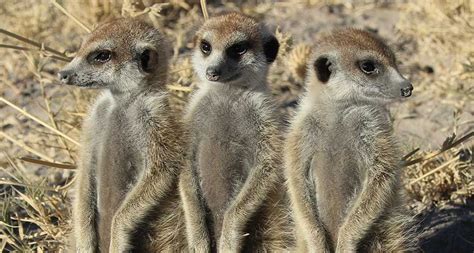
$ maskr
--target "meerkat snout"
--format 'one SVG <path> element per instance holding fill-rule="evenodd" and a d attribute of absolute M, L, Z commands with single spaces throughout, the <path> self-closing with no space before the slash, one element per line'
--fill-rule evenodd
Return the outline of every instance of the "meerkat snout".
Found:
<path fill-rule="evenodd" d="M 412 84 L 408 81 L 404 83 L 401 89 L 401 95 L 404 97 L 410 97 L 412 93 L 413 89 L 413 88 Z"/>
<path fill-rule="evenodd" d="M 71 73 L 68 71 L 62 71 L 58 72 L 58 78 L 61 82 L 61 83 L 65 84 L 69 84 L 70 82 Z"/>
<path fill-rule="evenodd" d="M 220 69 L 216 67 L 208 67 L 206 70 L 206 78 L 210 81 L 218 81 L 220 77 L 221 73 Z"/>
<path fill-rule="evenodd" d="M 406 98 L 406 97 L 410 97 L 414 88 L 413 87 L 411 82 L 401 75 L 397 69 L 392 67 L 387 67 L 388 70 L 387 70 L 389 78 L 388 77 L 387 82 L 392 82 L 386 84 L 390 86 L 391 87 L 393 87 L 392 92 L 394 97 L 400 96 Z"/>

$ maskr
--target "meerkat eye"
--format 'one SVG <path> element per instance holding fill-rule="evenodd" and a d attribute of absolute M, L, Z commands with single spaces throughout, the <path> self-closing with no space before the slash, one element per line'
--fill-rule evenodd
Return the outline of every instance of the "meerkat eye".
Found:
<path fill-rule="evenodd" d="M 244 41 L 244 42 L 237 43 L 230 47 L 229 47 L 228 51 L 228 55 L 233 58 L 237 58 L 245 54 L 249 48 L 250 46 L 248 42 Z"/>
<path fill-rule="evenodd" d="M 94 57 L 94 61 L 101 63 L 105 63 L 109 61 L 111 61 L 110 60 L 112 56 L 112 52 L 108 50 L 103 50 L 96 52 Z"/>
<path fill-rule="evenodd" d="M 200 48 L 202 52 L 206 55 L 209 55 L 211 53 L 212 49 L 211 45 L 206 41 L 205 40 L 201 41 L 201 43 Z"/>
<path fill-rule="evenodd" d="M 375 64 L 374 61 L 370 60 L 364 60 L 359 63 L 359 66 L 362 71 L 363 72 L 368 75 L 376 74 L 378 73 L 378 69 Z"/>
<path fill-rule="evenodd" d="M 239 43 L 235 45 L 232 49 L 236 54 L 241 55 L 245 54 L 247 52 L 249 45 L 248 47 L 248 43 L 244 42 L 245 43 Z"/>

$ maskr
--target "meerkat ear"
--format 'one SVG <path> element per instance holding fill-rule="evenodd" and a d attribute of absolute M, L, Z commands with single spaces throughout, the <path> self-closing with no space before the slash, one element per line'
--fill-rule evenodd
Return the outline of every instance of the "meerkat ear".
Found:
<path fill-rule="evenodd" d="M 138 57 L 140 70 L 146 73 L 150 73 L 157 67 L 158 63 L 158 53 L 153 49 L 151 49 L 147 48 L 142 51 Z"/>
<path fill-rule="evenodd" d="M 322 82 L 323 83 L 327 83 L 331 76 L 332 72 L 332 64 L 328 57 L 326 56 L 321 56 L 314 62 L 313 66 L 317 76 L 318 80 Z"/>
<path fill-rule="evenodd" d="M 271 35 L 264 39 L 263 48 L 264 53 L 267 61 L 267 63 L 271 63 L 276 59 L 279 49 L 279 43 L 275 36 Z"/>

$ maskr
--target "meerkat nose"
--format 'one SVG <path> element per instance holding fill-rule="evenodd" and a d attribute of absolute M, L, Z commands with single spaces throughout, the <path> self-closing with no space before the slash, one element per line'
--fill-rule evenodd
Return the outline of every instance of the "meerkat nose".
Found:
<path fill-rule="evenodd" d="M 58 74 L 58 79 L 64 84 L 65 84 L 69 83 L 70 79 L 70 75 L 71 76 L 69 71 L 60 71 Z"/>
<path fill-rule="evenodd" d="M 404 97 L 410 97 L 412 94 L 413 88 L 412 84 L 408 82 L 406 87 L 401 88 L 401 95 Z"/>
<path fill-rule="evenodd" d="M 218 81 L 220 77 L 221 73 L 219 69 L 212 67 L 208 67 L 206 71 L 206 76 L 209 81 Z"/>

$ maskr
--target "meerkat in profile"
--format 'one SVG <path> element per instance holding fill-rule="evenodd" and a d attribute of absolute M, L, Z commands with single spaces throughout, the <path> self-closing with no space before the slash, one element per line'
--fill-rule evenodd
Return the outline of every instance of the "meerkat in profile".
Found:
<path fill-rule="evenodd" d="M 409 217 L 400 209 L 403 203 L 399 178 L 401 157 L 393 131 L 387 106 L 390 102 L 402 97 L 409 97 L 413 89 L 412 85 L 398 71 L 394 54 L 381 39 L 365 31 L 354 29 L 337 30 L 322 37 L 317 41 L 312 60 L 308 63 L 307 90 L 301 101 L 301 106 L 291 124 L 290 131 L 284 146 L 285 170 L 298 236 L 298 248 L 303 252 L 405 252 L 410 250 L 411 244 Z"/>
<path fill-rule="evenodd" d="M 237 13 L 230 13 L 208 19 L 196 34 L 193 64 L 199 79 L 199 88 L 193 95 L 188 105 L 185 120 L 190 132 L 189 169 L 181 181 L 180 185 L 185 213 L 189 247 L 196 251 L 209 251 L 209 244 L 212 252 L 217 248 L 219 252 L 247 252 L 278 251 L 283 250 L 291 244 L 287 239 L 290 233 L 287 226 L 288 217 L 285 211 L 283 169 L 279 151 L 281 147 L 280 129 L 276 106 L 272 103 L 266 81 L 269 66 L 276 58 L 279 47 L 277 39 L 263 26 L 250 17 Z"/>
<path fill-rule="evenodd" d="M 73 223 L 75 252 L 124 252 L 130 250 L 152 252 L 180 250 L 186 248 L 186 238 L 184 224 L 184 213 L 179 200 L 178 183 L 178 174 L 184 165 L 181 127 L 170 109 L 167 92 L 164 87 L 168 69 L 168 44 L 162 34 L 150 25 L 135 19 L 119 19 L 101 25 L 91 33 L 83 43 L 76 56 L 58 75 L 63 83 L 80 87 L 103 89 L 102 93 L 92 107 L 83 127 L 82 153 L 76 182 L 77 190 L 73 210 Z"/>

